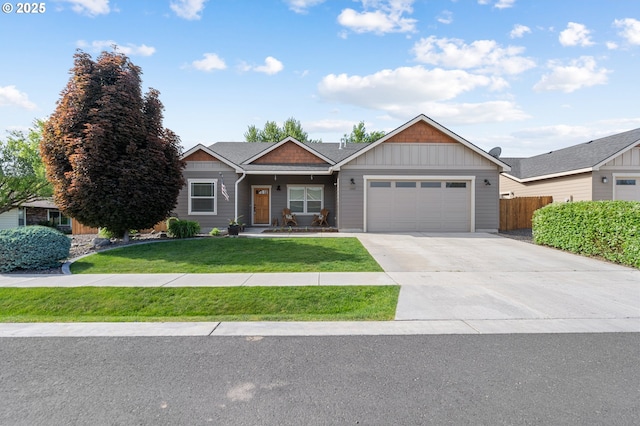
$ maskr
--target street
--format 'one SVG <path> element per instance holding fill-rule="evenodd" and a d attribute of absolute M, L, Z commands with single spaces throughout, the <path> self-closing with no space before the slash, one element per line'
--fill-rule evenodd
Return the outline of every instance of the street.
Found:
<path fill-rule="evenodd" d="M 591 424 L 628 425 L 640 423 L 640 333 L 584 334 L 469 335 L 298 337 L 202 337 L 0 338 L 0 425 L 277 425 L 405 425 L 446 424 L 526 425 Z"/>

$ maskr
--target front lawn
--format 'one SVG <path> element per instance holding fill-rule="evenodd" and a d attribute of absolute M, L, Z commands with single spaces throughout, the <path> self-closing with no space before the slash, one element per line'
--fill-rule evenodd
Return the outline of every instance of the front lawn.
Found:
<path fill-rule="evenodd" d="M 320 286 L 316 287 L 197 287 L 191 288 L 89 287 L 63 288 L 0 288 L 0 322 L 105 322 L 202 321 L 315 321 L 390 320 L 394 318 L 400 286 Z"/>
<path fill-rule="evenodd" d="M 315 238 L 209 238 L 134 245 L 102 252 L 80 259 L 71 265 L 71 272 L 75 274 L 88 273 L 199 273 L 268 272 L 382 272 L 382 269 L 356 238 Z"/>

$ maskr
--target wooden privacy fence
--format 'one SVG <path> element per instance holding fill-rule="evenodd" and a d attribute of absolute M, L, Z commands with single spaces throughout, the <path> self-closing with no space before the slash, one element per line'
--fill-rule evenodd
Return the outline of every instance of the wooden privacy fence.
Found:
<path fill-rule="evenodd" d="M 500 221 L 499 230 L 504 231 L 528 228 L 532 228 L 532 217 L 534 211 L 553 202 L 553 196 L 540 196 L 538 197 L 520 197 L 509 199 L 500 199 Z"/>
<path fill-rule="evenodd" d="M 89 234 L 97 234 L 99 229 L 86 226 L 77 221 L 72 219 L 72 235 Z M 157 224 L 151 229 L 143 230 L 139 231 L 142 233 L 148 233 L 152 231 L 158 232 L 162 232 L 167 230 L 166 221 L 162 221 Z"/>

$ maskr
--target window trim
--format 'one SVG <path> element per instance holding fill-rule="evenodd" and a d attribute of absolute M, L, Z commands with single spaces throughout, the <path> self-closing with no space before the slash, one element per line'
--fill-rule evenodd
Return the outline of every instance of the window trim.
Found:
<path fill-rule="evenodd" d="M 61 211 L 56 209 L 47 209 L 47 220 L 52 223 L 56 226 L 65 227 L 71 227 L 72 223 L 71 222 L 72 219 L 70 217 L 63 215 Z M 56 224 L 55 223 L 53 218 L 52 217 L 52 213 L 58 217 L 59 217 L 60 221 L 60 223 Z M 69 223 L 62 223 L 63 219 L 67 219 L 65 220 Z M 26 219 L 26 214 L 25 216 L 25 221 Z"/>
<path fill-rule="evenodd" d="M 218 179 L 196 178 L 188 179 L 188 215 L 217 215 L 217 204 L 218 198 L 217 194 L 218 186 Z M 192 201 L 194 197 L 192 194 L 192 183 L 204 183 L 213 184 L 213 197 L 201 197 L 196 196 L 195 198 L 208 199 L 213 198 L 213 211 L 204 212 L 200 211 L 192 211 Z"/>
<path fill-rule="evenodd" d="M 287 184 L 287 207 L 291 210 L 291 197 L 290 190 L 293 188 L 304 188 L 305 192 L 304 193 L 303 208 L 303 212 L 292 212 L 296 214 L 301 216 L 319 214 L 324 207 L 325 193 L 323 184 L 314 185 L 306 184 Z M 320 189 L 321 193 L 320 205 L 320 209 L 317 211 L 308 211 L 308 201 L 307 188 L 313 188 Z"/>

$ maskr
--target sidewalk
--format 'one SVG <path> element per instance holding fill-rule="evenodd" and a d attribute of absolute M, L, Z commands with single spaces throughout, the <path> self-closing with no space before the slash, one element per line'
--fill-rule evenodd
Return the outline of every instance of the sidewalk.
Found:
<path fill-rule="evenodd" d="M 27 275 L 0 274 L 0 287 L 138 286 L 143 287 L 241 286 L 402 285 L 395 321 L 373 322 L 286 322 L 102 323 L 0 323 L 0 337 L 107 336 L 299 336 L 461 334 L 548 333 L 640 332 L 640 293 L 638 286 L 640 271 L 624 270 L 607 272 L 607 285 L 595 288 L 580 282 L 567 282 L 569 277 L 561 272 L 517 274 L 519 283 L 514 284 L 515 274 L 497 274 L 456 272 L 308 273 L 169 274 Z M 545 282 L 563 282 L 562 286 L 544 286 Z M 625 298 L 626 293 L 636 297 Z"/>
<path fill-rule="evenodd" d="M 391 234 L 351 234 L 347 233 L 266 235 L 250 229 L 248 234 L 254 237 L 287 236 L 357 237 L 386 272 L 376 273 L 349 273 L 331 272 L 309 273 L 151 274 L 42 275 L 0 274 L 0 287 L 142 286 L 146 287 L 258 286 L 380 285 L 400 285 L 395 321 L 377 322 L 262 322 L 144 323 L 0 324 L 0 337 L 13 336 L 266 336 L 270 335 L 305 336 L 336 335 L 561 333 L 640 332 L 640 270 L 626 267 L 484 233 L 433 234 L 423 233 Z"/>

